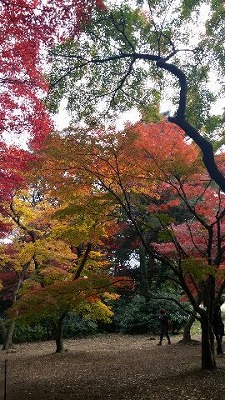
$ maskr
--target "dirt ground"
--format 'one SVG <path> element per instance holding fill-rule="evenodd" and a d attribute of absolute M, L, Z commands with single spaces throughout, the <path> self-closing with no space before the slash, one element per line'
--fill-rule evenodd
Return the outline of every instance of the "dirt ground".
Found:
<path fill-rule="evenodd" d="M 189 400 L 225 400 L 225 356 L 217 356 L 217 370 L 213 372 L 204 372 L 200 370 L 201 345 L 186 345 L 179 343 L 180 337 L 172 337 L 172 345 L 167 345 L 165 341 L 162 346 L 157 346 L 157 340 L 151 340 L 147 335 L 135 336 L 126 336 L 114 335 L 103 335 L 92 338 L 70 340 L 64 341 L 68 351 L 62 354 L 55 354 L 54 342 L 47 342 L 16 345 L 14 352 L 8 352 L 0 351 L 0 400 L 7 400 L 92 400 Z M 5 361 L 7 358 L 7 391 L 4 390 Z"/>

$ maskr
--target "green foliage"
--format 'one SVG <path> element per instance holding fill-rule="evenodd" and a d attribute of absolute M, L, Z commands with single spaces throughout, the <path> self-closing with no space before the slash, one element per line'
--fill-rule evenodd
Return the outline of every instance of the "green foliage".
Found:
<path fill-rule="evenodd" d="M 159 232 L 157 237 L 158 241 L 171 241 L 171 239 L 173 236 L 173 234 L 171 230 L 163 230 Z"/>
<path fill-rule="evenodd" d="M 49 327 L 42 324 L 36 324 L 28 325 L 20 324 L 16 324 L 13 334 L 13 343 L 34 342 L 40 341 L 44 341 L 52 339 L 51 333 L 48 328 Z"/>
<path fill-rule="evenodd" d="M 168 0 L 158 1 L 144 1 L 140 0 L 135 2 L 138 7 L 132 6 L 132 3 L 122 2 L 120 6 L 115 6 L 113 2 L 108 7 L 107 12 L 96 13 L 92 24 L 88 24 L 79 39 L 74 42 L 70 40 L 54 49 L 52 53 L 53 65 L 49 78 L 51 86 L 51 96 L 48 100 L 50 109 L 57 111 L 61 98 L 66 97 L 68 101 L 68 108 L 76 120 L 83 118 L 88 122 L 96 120 L 100 117 L 116 117 L 115 113 L 133 109 L 135 105 L 146 120 L 157 120 L 160 101 L 163 96 L 170 97 L 171 105 L 178 104 L 179 94 L 179 84 L 176 75 L 166 72 L 157 65 L 157 60 L 163 58 L 177 67 L 186 74 L 188 85 L 188 93 L 187 116 L 189 120 L 196 128 L 204 130 L 208 136 L 214 129 L 218 130 L 225 123 L 222 115 L 218 118 L 212 117 L 210 110 L 212 105 L 224 90 L 223 79 L 225 64 L 224 39 L 224 6 L 222 1 L 205 1 L 183 0 L 172 2 Z M 214 72 L 213 90 L 217 94 L 212 93 L 211 77 Z M 193 30 L 193 26 L 200 28 Z M 143 4 L 148 7 L 142 8 Z"/>
<path fill-rule="evenodd" d="M 201 0 L 184 0 L 182 6 L 182 14 L 183 18 L 187 19 L 190 18 L 192 12 L 196 10 L 196 8 L 198 8 L 201 3 Z"/>
<path fill-rule="evenodd" d="M 182 270 L 186 273 L 190 274 L 190 276 L 194 277 L 195 281 L 197 282 L 201 282 L 205 280 L 209 275 L 215 276 L 215 267 L 213 266 L 208 265 L 206 260 L 197 260 L 193 258 L 189 258 L 186 260 L 182 260 Z"/>
<path fill-rule="evenodd" d="M 124 333 L 142 333 L 150 330 L 149 326 L 151 319 L 149 312 L 148 305 L 144 297 L 137 295 L 130 301 L 124 298 L 119 301 L 115 308 L 114 323 L 115 328 Z M 155 325 L 153 328 L 153 332 L 156 331 Z"/>
<path fill-rule="evenodd" d="M 114 311 L 114 317 L 113 321 L 115 329 L 125 333 L 147 333 L 158 334 L 159 328 L 158 314 L 161 307 L 165 308 L 170 316 L 174 331 L 179 331 L 184 325 L 188 317 L 188 313 L 184 311 L 175 303 L 168 300 L 161 300 L 160 296 L 166 298 L 167 294 L 163 296 L 158 293 L 158 299 L 156 294 L 154 299 L 148 300 L 143 296 L 139 295 L 136 295 L 131 299 L 122 298 L 116 303 Z M 186 305 L 186 309 L 188 310 L 188 305 Z"/>
<path fill-rule="evenodd" d="M 35 342 L 39 341 L 54 340 L 54 332 L 52 322 L 50 319 L 46 319 L 34 324 L 27 324 L 17 321 L 13 334 L 13 343 Z M 98 326 L 97 322 L 88 319 L 76 314 L 72 313 L 68 313 L 66 317 L 64 322 L 63 333 L 63 337 L 68 339 L 72 339 L 78 337 L 84 337 L 90 335 L 96 334 L 98 331 Z"/>
<path fill-rule="evenodd" d="M 138 61 L 132 68 L 130 57 L 124 58 L 118 55 L 140 50 L 144 51 L 147 40 L 152 48 L 157 49 L 156 34 L 152 31 L 150 23 L 138 9 L 134 10 L 127 5 L 116 7 L 111 12 L 96 14 L 96 18 L 91 25 L 87 26 L 86 32 L 79 41 L 66 43 L 56 48 L 53 53 L 53 67 L 49 78 L 53 88 L 49 102 L 51 110 L 56 111 L 61 98 L 67 97 L 69 110 L 77 113 L 77 118 L 91 116 L 92 121 L 99 109 L 96 99 L 104 98 L 106 102 L 101 108 L 104 114 L 109 105 L 120 112 L 132 108 L 135 103 L 145 106 L 146 102 L 150 103 L 158 97 L 157 85 L 153 89 L 147 85 L 150 65 L 144 69 Z M 115 90 L 124 82 L 124 91 Z M 102 58 L 106 60 L 105 66 L 97 60 Z M 97 62 L 85 62 L 84 59 L 93 59 Z M 109 58 L 116 55 L 113 61 Z M 78 88 L 73 87 L 75 81 Z M 132 74 L 129 73 L 131 67 Z"/>
<path fill-rule="evenodd" d="M 68 313 L 68 314 L 65 319 L 64 324 L 63 333 L 63 337 L 66 338 L 84 337 L 90 335 L 96 334 L 98 331 L 98 326 L 97 322 L 94 321 L 73 313 Z"/>
<path fill-rule="evenodd" d="M 160 113 L 160 101 L 161 97 L 159 92 L 157 91 L 152 91 L 152 95 L 153 93 L 154 95 L 153 99 L 151 103 L 147 103 L 139 106 L 138 108 L 143 120 L 147 123 L 154 122 L 158 122 L 162 119 L 162 115 Z"/>

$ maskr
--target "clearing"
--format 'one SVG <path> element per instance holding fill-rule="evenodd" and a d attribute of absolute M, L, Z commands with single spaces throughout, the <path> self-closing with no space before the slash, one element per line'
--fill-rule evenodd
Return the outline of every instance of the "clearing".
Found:
<path fill-rule="evenodd" d="M 163 346 L 157 346 L 157 340 L 153 340 L 146 335 L 138 335 L 132 336 L 116 334 L 110 334 L 81 339 L 65 340 L 65 347 L 69 350 L 62 354 L 55 354 L 55 342 L 28 343 L 16 345 L 13 352 L 0 351 L 0 399 L 11 400 L 98 400 L 196 400 L 225 400 L 225 391 L 224 387 L 225 375 L 225 356 L 217 356 L 218 369 L 214 372 L 204 372 L 200 370 L 200 358 L 201 348 L 200 344 L 186 345 L 179 343 L 181 337 L 177 336 L 172 337 L 172 343 L 169 347 L 164 340 Z M 7 395 L 4 399 L 4 371 L 7 358 Z"/>

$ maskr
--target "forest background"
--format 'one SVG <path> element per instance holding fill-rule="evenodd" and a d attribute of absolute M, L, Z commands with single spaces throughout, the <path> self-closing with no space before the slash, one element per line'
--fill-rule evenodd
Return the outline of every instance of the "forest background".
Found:
<path fill-rule="evenodd" d="M 224 290 L 224 238 L 225 190 L 223 145 L 224 110 L 213 113 L 224 93 L 224 6 L 222 1 L 162 1 L 106 2 L 99 1 L 43 2 L 18 0 L 1 4 L 1 82 L 0 104 L 1 122 L 1 237 L 9 240 L 1 242 L 1 331 L 4 349 L 9 347 L 15 335 L 26 338 L 23 326 L 29 324 L 26 332 L 39 339 L 48 334 L 56 339 L 56 351 L 63 351 L 62 333 L 64 324 L 76 330 L 105 330 L 108 323 L 110 328 L 130 332 L 141 329 L 157 332 L 157 309 L 164 307 L 171 311 L 174 329 L 180 329 L 190 314 L 189 323 L 195 318 L 200 321 L 202 333 L 202 368 L 211 370 L 216 368 L 212 323 L 215 305 L 222 299 Z M 62 101 L 66 104 L 70 117 L 70 125 L 60 132 L 54 130 L 51 114 L 59 111 Z M 122 112 L 132 110 L 135 105 L 141 119 L 134 125 L 127 123 L 121 131 L 114 127 Z M 161 115 L 161 103 L 166 100 L 170 102 L 173 115 Z M 18 145 L 7 145 L 9 135 Z"/>

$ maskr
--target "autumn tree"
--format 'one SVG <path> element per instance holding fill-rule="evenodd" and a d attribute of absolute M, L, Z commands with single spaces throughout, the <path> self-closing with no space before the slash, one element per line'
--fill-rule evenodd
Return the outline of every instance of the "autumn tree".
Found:
<path fill-rule="evenodd" d="M 221 297 L 224 287 L 223 263 L 224 259 L 223 233 L 224 197 L 204 171 L 197 146 L 188 142 L 179 128 L 165 121 L 154 124 L 139 123 L 134 126 L 129 126 L 122 132 L 106 129 L 75 130 L 65 131 L 64 135 L 50 138 L 47 146 L 48 162 L 53 158 L 57 167 L 54 176 L 63 171 L 66 176 L 72 176 L 75 181 L 81 176 L 88 178 L 90 183 L 120 207 L 132 223 L 139 237 L 140 242 L 152 258 L 163 264 L 169 278 L 182 288 L 200 319 L 202 327 L 202 369 L 215 369 L 215 363 L 213 343 L 212 322 L 215 303 Z M 223 172 L 223 155 L 217 157 L 217 162 Z M 58 143 L 52 152 L 51 140 Z M 147 233 L 154 232 L 150 241 Z M 153 246 L 156 237 L 160 244 Z M 204 303 L 205 308 L 200 308 L 200 301 Z M 63 170 L 59 164 L 63 158 Z M 159 142 L 164 144 L 159 147 Z"/>
<path fill-rule="evenodd" d="M 13 234 L 10 239 L 11 243 L 7 244 L 2 243 L 1 248 L 1 269 L 0 278 L 3 282 L 3 288 L 1 294 L 1 300 L 4 304 L 6 298 L 12 305 L 16 302 L 22 291 L 38 287 L 47 281 L 51 282 L 50 276 L 53 282 L 64 279 L 68 279 L 66 272 L 77 257 L 71 250 L 69 245 L 59 239 L 51 239 L 50 234 L 52 229 L 48 226 L 51 213 L 51 206 L 45 199 L 40 200 L 38 193 L 25 190 L 20 190 L 9 202 L 4 204 L 4 214 L 11 226 Z M 13 331 L 15 323 L 12 320 L 5 335 L 3 347 L 6 350 L 11 344 Z M 8 285 L 4 278 L 5 274 L 11 277 L 11 286 Z M 1 325 L 3 329 L 3 320 L 1 320 Z"/>
<path fill-rule="evenodd" d="M 27 168 L 27 163 L 32 157 L 35 159 L 33 152 L 21 150 L 28 147 L 34 149 L 40 147 L 44 139 L 54 126 L 44 101 L 49 87 L 45 77 L 48 61 L 48 49 L 57 43 L 61 43 L 65 40 L 76 37 L 81 30 L 83 24 L 89 23 L 96 8 L 105 8 L 102 0 L 77 0 L 65 5 L 62 1 L 10 0 L 0 2 L 0 21 L 1 32 L 0 47 L 1 53 L 0 68 L 1 74 L 0 79 L 1 83 L 0 104 L 0 156 L 1 162 L 0 185 L 0 238 L 9 236 L 13 227 L 12 220 L 7 219 L 7 213 L 5 209 L 5 203 L 11 203 L 16 191 L 24 184 L 24 172 Z M 18 146 L 8 146 L 7 142 L 12 142 Z"/>
<path fill-rule="evenodd" d="M 56 352 L 63 352 L 63 322 L 66 314 L 71 311 L 84 317 L 96 321 L 103 321 L 110 324 L 113 313 L 110 307 L 106 305 L 105 300 L 116 298 L 113 293 L 109 293 L 108 289 L 112 284 L 107 276 L 104 278 L 93 274 L 88 277 L 83 277 L 65 282 L 60 282 L 43 287 L 35 290 L 29 291 L 21 297 L 9 311 L 11 317 L 26 323 L 35 322 L 45 318 L 52 322 L 55 332 Z"/>
<path fill-rule="evenodd" d="M 204 1 L 192 2 L 183 0 L 178 3 L 136 0 L 133 6 L 128 2 L 116 6 L 106 1 L 107 11 L 103 10 L 95 14 L 92 25 L 88 25 L 78 41 L 68 41 L 54 48 L 51 53 L 53 65 L 49 78 L 50 84 L 49 100 L 51 109 L 57 111 L 62 97 L 67 100 L 69 109 L 75 119 L 85 118 L 90 123 L 95 123 L 100 115 L 115 116 L 115 110 L 119 113 L 132 108 L 136 105 L 144 117 L 156 118 L 161 99 L 171 98 L 170 107 L 175 110 L 173 115 L 169 116 L 169 120 L 181 128 L 201 149 L 204 164 L 213 180 L 225 191 L 225 179 L 215 160 L 211 140 L 216 137 L 222 139 L 222 129 L 224 121 L 223 111 L 220 115 L 213 114 L 212 107 L 223 94 L 224 56 L 223 38 L 224 34 L 224 3 L 220 1 Z"/>
<path fill-rule="evenodd" d="M 61 189 L 63 196 L 69 199 L 69 191 L 72 200 L 74 192 L 78 193 L 85 181 L 88 186 L 85 196 L 87 200 L 86 208 L 93 215 L 93 200 L 88 201 L 88 191 L 90 196 L 94 189 L 95 198 L 100 207 L 95 209 L 101 222 L 103 210 L 109 210 L 112 219 L 114 215 L 114 231 L 105 241 L 109 254 L 113 252 L 113 245 L 123 247 L 129 242 L 130 250 L 133 242 L 133 251 L 142 253 L 142 284 L 144 281 L 146 290 L 153 278 L 154 272 L 154 261 L 152 256 L 149 252 L 144 255 L 145 250 L 151 241 L 155 240 L 157 234 L 150 228 L 151 216 L 146 211 L 149 196 L 157 196 L 153 176 L 147 176 L 146 172 L 149 161 L 145 157 L 144 144 L 148 142 L 148 134 L 140 134 L 140 145 L 138 145 L 138 130 L 128 128 L 123 133 L 117 132 L 113 128 L 105 130 L 101 128 L 97 129 L 75 129 L 65 130 L 62 135 L 55 133 L 49 137 L 42 155 L 45 159 L 43 172 L 47 178 L 54 182 L 53 187 L 57 188 L 58 196 L 60 191 L 58 184 L 59 180 L 63 177 Z M 171 133 L 168 137 L 171 141 L 173 130 L 170 125 L 165 122 L 157 125 L 152 125 L 151 140 L 158 149 L 157 136 L 161 131 L 165 133 L 169 129 Z M 183 137 L 179 135 L 179 150 L 182 155 Z M 119 264 L 119 257 L 115 266 L 115 274 Z M 165 146 L 163 157 L 169 147 Z M 148 268 L 145 264 L 144 258 L 148 260 Z M 127 227 L 133 225 L 132 230 Z M 175 146 L 172 140 L 171 146 Z M 140 290 L 144 290 L 143 286 Z"/>
<path fill-rule="evenodd" d="M 169 124 L 165 127 L 159 124 L 154 133 L 153 125 L 140 124 L 135 127 L 136 132 L 140 132 L 137 141 L 138 147 L 142 146 L 148 164 L 142 164 L 146 169 L 146 177 L 154 177 L 155 189 L 155 197 L 150 194 L 148 210 L 152 215 L 152 227 L 161 227 L 158 234 L 158 243 L 154 245 L 157 251 L 156 258 L 165 257 L 164 262 L 168 269 L 172 271 L 174 275 L 173 279 L 182 287 L 200 320 L 202 329 L 202 369 L 215 369 L 214 346 L 214 337 L 212 327 L 212 320 L 215 307 L 223 292 L 225 283 L 224 276 L 224 195 L 211 181 L 209 177 L 204 171 L 200 161 L 198 152 L 194 145 L 185 143 L 182 133 L 171 128 Z M 216 157 L 221 170 L 224 171 L 224 154 Z M 182 208 L 185 218 L 179 220 L 176 210 Z M 156 138 L 163 142 L 163 146 L 159 148 Z M 204 307 L 199 306 L 201 301 Z"/>
<path fill-rule="evenodd" d="M 17 192 L 16 196 L 9 202 L 5 202 L 4 212 L 10 222 L 14 224 L 14 234 L 12 239 L 15 246 L 19 249 L 22 256 L 18 256 L 16 265 L 10 260 L 11 272 L 16 273 L 13 290 L 9 294 L 6 285 L 2 294 L 9 296 L 14 309 L 17 307 L 18 299 L 23 303 L 23 297 L 35 296 L 36 290 L 40 289 L 40 297 L 43 289 L 43 297 L 48 290 L 57 296 L 58 285 L 65 286 L 65 292 L 69 298 L 73 299 L 73 293 L 68 292 L 75 287 L 67 283 L 78 280 L 85 275 L 87 285 L 92 278 L 91 272 L 97 275 L 100 283 L 102 279 L 108 279 L 108 263 L 104 253 L 104 239 L 111 232 L 114 218 L 111 214 L 112 206 L 107 200 L 104 195 L 100 198 L 98 191 L 90 187 L 89 181 L 76 179 L 75 170 L 70 175 L 62 173 L 58 174 L 54 173 L 53 165 L 46 170 L 46 164 L 42 165 L 43 159 L 30 162 L 30 167 L 27 172 L 26 183 L 28 187 Z M 64 307 L 62 295 L 62 306 L 57 306 L 53 314 L 54 301 L 48 312 L 54 324 L 58 352 L 62 347 L 62 335 L 63 323 L 66 315 L 71 309 L 73 303 L 74 312 L 76 308 L 73 302 L 69 306 L 69 299 Z M 2 261 L 2 267 L 4 262 L 9 263 L 9 257 L 3 248 Z M 34 318 L 43 317 L 43 310 L 38 311 Z M 14 320 L 12 320 L 10 334 L 12 334 Z M 46 162 L 50 165 L 51 161 L 47 157 Z M 54 166 L 59 171 L 59 163 Z M 7 348 L 10 341 L 7 335 Z M 102 309 L 108 310 L 102 303 Z M 57 301 L 60 305 L 60 295 Z M 27 315 L 28 303 L 25 310 Z M 92 309 L 99 309 L 93 305 Z M 94 318 L 98 319 L 97 313 Z"/>
<path fill-rule="evenodd" d="M 86 183 L 90 196 L 93 190 L 100 207 L 96 211 L 100 218 L 104 206 L 109 208 L 111 215 L 121 219 L 121 210 L 133 225 L 144 247 L 147 247 L 145 235 L 150 224 L 149 217 L 144 218 L 143 212 L 148 205 L 148 198 L 154 199 L 158 196 L 153 168 L 151 175 L 147 172 L 151 161 L 146 156 L 146 148 L 154 147 L 166 164 L 167 155 L 177 147 L 177 152 L 180 156 L 182 163 L 184 159 L 189 160 L 188 152 L 184 146 L 183 137 L 180 130 L 165 121 L 159 123 L 149 125 L 143 124 L 132 127 L 128 125 L 124 132 L 119 132 L 113 127 L 107 129 L 99 128 L 84 129 L 76 128 L 64 131 L 62 135 L 56 133 L 49 136 L 42 154 L 45 160 L 43 172 L 47 178 L 54 182 L 53 187 L 57 187 L 57 182 L 63 177 L 62 193 L 64 197 L 68 197 L 67 191 L 72 194 L 82 189 L 82 184 Z M 159 137 L 166 145 L 161 148 L 157 145 Z M 87 191 L 85 193 L 86 200 L 88 199 Z M 165 135 L 168 139 L 165 143 Z"/>
<path fill-rule="evenodd" d="M 84 23 L 88 23 L 97 6 L 102 9 L 104 6 L 102 0 L 78 0 L 65 4 L 61 1 L 18 0 L 10 1 L 2 1 L 0 5 L 1 11 L 0 21 L 1 33 L 0 47 L 2 56 L 0 61 L 1 79 L 0 112 L 0 131 L 4 139 L 6 133 L 11 137 L 20 135 L 19 143 L 32 139 L 33 146 L 38 146 L 51 129 L 52 125 L 49 115 L 43 100 L 48 89 L 48 84 L 44 76 L 48 60 L 47 53 L 49 48 L 55 44 L 76 36 Z"/>
<path fill-rule="evenodd" d="M 215 367 L 214 352 L 214 341 L 212 327 L 212 319 L 216 302 L 220 299 L 224 289 L 224 228 L 223 224 L 224 204 L 224 195 L 214 188 L 208 186 L 207 181 L 204 175 L 197 175 L 185 180 L 180 176 L 176 176 L 173 182 L 170 182 L 172 191 L 186 206 L 192 215 L 191 217 L 181 224 L 177 224 L 173 221 L 165 223 L 157 212 L 155 207 L 156 216 L 164 228 L 164 240 L 162 235 L 161 243 L 156 244 L 156 249 L 170 260 L 170 266 L 173 259 L 172 268 L 179 279 L 193 306 L 195 311 L 198 313 L 202 328 L 202 368 L 212 369 Z M 203 304 L 203 308 L 199 306 L 200 300 Z M 161 207 L 161 212 L 165 208 Z M 170 207 L 167 212 L 170 213 Z"/>
<path fill-rule="evenodd" d="M 9 218 L 7 209 L 17 191 L 24 186 L 25 180 L 25 170 L 27 173 L 28 167 L 28 163 L 33 159 L 33 155 L 26 151 L 6 144 L 5 142 L 1 142 L 0 148 L 1 158 L 0 197 L 0 239 L 5 239 L 7 243 L 15 236 L 13 219 Z M 12 281 L 8 290 L 11 294 L 10 302 L 16 300 L 16 294 L 20 287 L 25 275 L 26 270 L 30 264 L 25 261 L 25 262 L 21 264 L 21 268 L 17 270 L 18 264 L 20 249 L 16 246 L 7 244 L 3 241 L 1 244 L 1 254 L 6 253 L 1 261 L 1 272 Z M 0 319 L 0 323 L 3 340 L 6 347 L 10 346 L 14 323 L 10 325 L 8 330 L 8 332 L 1 317 Z M 4 293 L 7 286 L 4 282 L 3 289 L 3 302 L 5 297 Z M 5 295 L 8 301 L 10 296 L 7 298 L 9 293 Z M 15 257 L 18 257 L 16 262 Z M 0 280 L 1 282 L 2 277 L 1 275 Z"/>
<path fill-rule="evenodd" d="M 10 1 L 1 1 L 0 6 L 1 13 L 0 18 L 1 37 L 0 42 L 1 59 L 0 64 L 0 80 L 1 84 L 0 103 L 0 143 L 1 165 L 0 188 L 0 203 L 9 195 L 14 195 L 15 183 L 22 180 L 24 162 L 32 155 L 12 147 L 8 148 L 5 142 L 14 142 L 19 148 L 30 147 L 35 148 L 40 146 L 43 140 L 53 127 L 51 118 L 44 102 L 49 86 L 45 76 L 48 60 L 48 49 L 57 43 L 61 43 L 69 38 L 74 38 L 81 30 L 82 24 L 89 23 L 96 8 L 105 8 L 102 0 L 76 0 L 67 5 L 60 1 L 18 0 Z M 5 227 L 0 225 L 4 233 Z"/>

